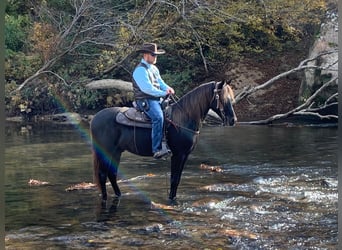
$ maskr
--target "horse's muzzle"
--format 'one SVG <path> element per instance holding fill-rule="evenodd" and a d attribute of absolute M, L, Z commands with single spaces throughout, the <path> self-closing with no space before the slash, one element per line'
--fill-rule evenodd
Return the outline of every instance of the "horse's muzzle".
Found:
<path fill-rule="evenodd" d="M 236 116 L 232 117 L 225 117 L 223 124 L 223 126 L 229 126 L 227 125 L 231 126 L 234 126 L 236 124 L 237 120 Z"/>

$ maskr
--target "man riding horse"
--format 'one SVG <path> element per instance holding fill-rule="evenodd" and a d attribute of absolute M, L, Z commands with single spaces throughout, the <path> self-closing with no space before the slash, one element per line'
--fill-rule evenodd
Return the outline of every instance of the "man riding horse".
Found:
<path fill-rule="evenodd" d="M 133 85 L 134 95 L 138 109 L 146 113 L 152 122 L 152 130 L 151 132 L 153 157 L 157 159 L 167 156 L 170 152 L 165 142 L 162 142 L 163 136 L 164 117 L 160 102 L 160 98 L 170 94 L 174 94 L 174 89 L 165 83 L 161 77 L 158 69 L 155 65 L 157 60 L 157 55 L 165 54 L 165 50 L 161 49 L 158 50 L 156 43 L 146 43 L 137 51 L 143 53 L 143 57 L 133 72 Z"/>

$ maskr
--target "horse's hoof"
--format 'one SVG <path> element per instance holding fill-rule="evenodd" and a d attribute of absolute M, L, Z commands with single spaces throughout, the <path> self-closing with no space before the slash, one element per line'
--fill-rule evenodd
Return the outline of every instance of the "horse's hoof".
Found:
<path fill-rule="evenodd" d="M 117 207 L 119 207 L 121 199 L 120 201 L 120 197 L 114 197 L 112 201 L 112 206 Z"/>
<path fill-rule="evenodd" d="M 107 204 L 107 200 L 102 199 L 101 202 L 101 206 L 102 208 L 106 208 Z"/>
<path fill-rule="evenodd" d="M 120 203 L 121 197 L 122 196 L 118 196 L 116 195 L 112 197 L 113 199 L 112 198 L 112 203 L 118 205 Z"/>
<path fill-rule="evenodd" d="M 179 205 L 179 204 L 176 198 L 172 198 L 174 199 L 169 199 L 168 201 L 168 205 L 172 206 L 176 206 Z"/>
<path fill-rule="evenodd" d="M 106 202 L 107 200 L 107 195 L 102 195 L 101 198 L 102 202 Z"/>

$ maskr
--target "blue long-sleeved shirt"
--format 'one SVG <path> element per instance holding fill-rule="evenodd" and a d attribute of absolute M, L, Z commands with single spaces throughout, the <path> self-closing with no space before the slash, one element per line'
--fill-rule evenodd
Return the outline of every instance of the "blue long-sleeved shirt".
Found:
<path fill-rule="evenodd" d="M 166 95 L 166 91 L 169 87 L 163 80 L 160 75 L 158 68 L 154 65 L 148 63 L 143 59 L 140 61 L 146 65 L 147 65 L 148 69 L 145 68 L 141 66 L 142 67 L 136 67 L 136 68 L 133 73 L 133 77 L 135 81 L 139 87 L 141 91 L 149 95 L 156 97 L 162 97 Z M 160 89 L 154 87 L 150 79 L 149 74 L 153 73 L 160 87 Z"/>

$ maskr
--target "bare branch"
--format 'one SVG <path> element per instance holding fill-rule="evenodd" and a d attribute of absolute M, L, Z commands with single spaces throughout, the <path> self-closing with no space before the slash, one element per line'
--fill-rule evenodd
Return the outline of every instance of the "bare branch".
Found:
<path fill-rule="evenodd" d="M 316 117 L 322 120 L 325 119 L 338 119 L 338 116 L 336 115 L 320 115 L 319 113 L 311 112 L 297 111 L 299 112 L 294 112 L 293 115 L 312 116 Z"/>
<path fill-rule="evenodd" d="M 248 123 L 251 124 L 268 124 L 276 120 L 277 120 L 289 117 L 291 115 L 295 114 L 299 114 L 303 115 L 304 113 L 313 115 L 311 114 L 314 112 L 309 111 L 305 111 L 304 108 L 308 107 L 318 95 L 320 93 L 326 88 L 334 84 L 337 84 L 336 81 L 339 77 L 335 77 L 321 86 L 316 92 L 307 99 L 304 103 L 284 114 L 278 114 L 271 117 L 265 120 L 255 121 Z M 319 114 L 315 113 L 313 114 L 317 114 L 318 117 L 322 117 L 330 119 L 331 118 L 337 118 L 334 116 L 320 116 Z"/>
<path fill-rule="evenodd" d="M 47 73 L 51 74 L 55 76 L 62 81 L 65 85 L 69 85 L 65 80 L 65 79 L 61 77 L 61 76 L 56 73 L 52 71 L 42 71 L 41 74 L 43 74 Z"/>
<path fill-rule="evenodd" d="M 327 99 L 325 102 L 325 106 L 326 105 L 331 102 L 331 100 L 338 97 L 338 92 L 336 92 L 336 93 L 332 95 L 328 98 Z"/>
<path fill-rule="evenodd" d="M 321 53 L 316 56 L 312 58 L 306 59 L 300 62 L 298 66 L 297 67 L 290 70 L 282 73 L 276 76 L 264 83 L 260 85 L 253 87 L 249 86 L 244 88 L 240 93 L 236 95 L 235 99 L 235 103 L 237 103 L 246 97 L 261 89 L 264 89 L 268 87 L 278 80 L 291 74 L 302 70 L 309 69 L 326 69 L 326 67 L 323 68 L 318 66 L 313 65 L 311 66 L 306 64 L 311 61 L 315 60 L 320 57 L 328 54 L 337 53 L 337 50 Z M 335 64 L 334 62 L 332 65 Z"/>
<path fill-rule="evenodd" d="M 25 80 L 18 88 L 11 92 L 13 93 L 19 91 L 29 82 L 39 77 L 44 74 L 51 74 L 55 76 L 62 81 L 65 85 L 69 85 L 65 80 L 65 79 L 60 76 L 56 73 L 49 70 L 43 70 L 43 67 L 34 74 Z M 49 67 L 44 67 L 44 69 L 48 68 Z"/>
<path fill-rule="evenodd" d="M 74 1 L 75 14 L 71 22 L 66 29 L 60 32 L 56 40 L 55 48 L 56 52 L 53 57 L 42 65 L 40 69 L 39 69 L 32 75 L 26 79 L 23 83 L 19 85 L 15 91 L 19 91 L 26 85 L 41 75 L 45 73 L 52 73 L 48 69 L 52 67 L 59 59 L 80 45 L 75 46 L 75 42 L 78 35 L 78 33 L 73 34 L 71 29 L 75 28 L 76 24 L 79 20 L 90 7 L 87 3 L 89 1 L 82 0 L 79 6 L 77 4 L 78 1 Z M 70 43 L 66 46 L 63 46 L 63 42 L 64 44 L 67 36 L 73 36 Z M 48 9 L 43 9 L 48 13 L 50 13 L 50 16 L 53 20 L 53 13 L 52 15 Z"/>

